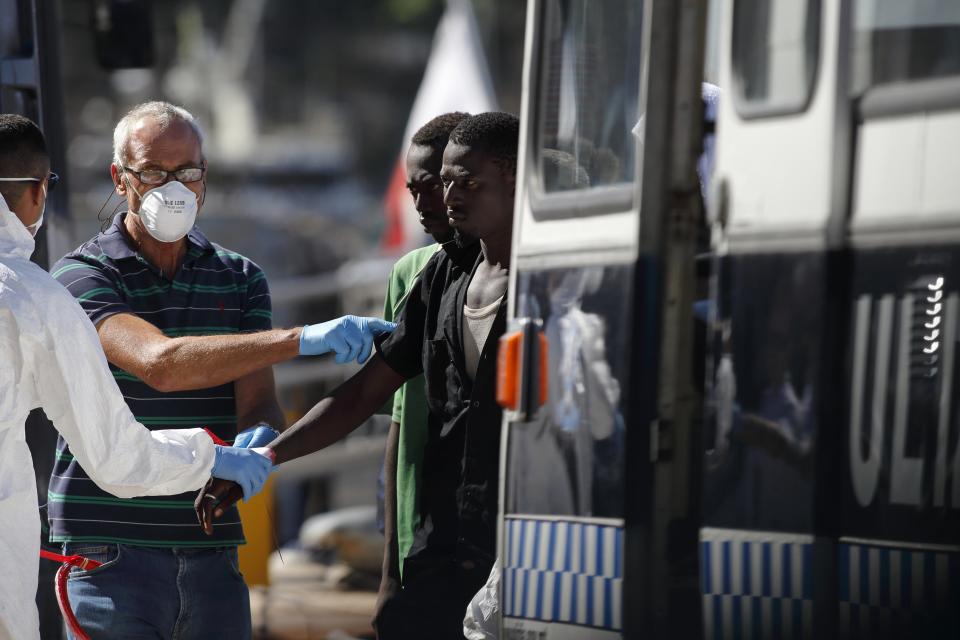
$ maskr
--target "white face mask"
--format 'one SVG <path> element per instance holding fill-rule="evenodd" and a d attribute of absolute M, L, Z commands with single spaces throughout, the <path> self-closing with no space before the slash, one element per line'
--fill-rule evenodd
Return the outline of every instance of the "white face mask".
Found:
<path fill-rule="evenodd" d="M 35 237 L 42 225 L 44 219 L 47 190 L 46 186 L 42 184 L 44 180 L 32 177 L 26 178 L 0 178 L 0 182 L 40 182 L 44 193 L 44 203 L 39 218 L 32 224 L 23 226 Z"/>
<path fill-rule="evenodd" d="M 198 211 L 197 195 L 179 181 L 173 181 L 152 189 L 141 195 L 134 189 L 128 179 L 128 184 L 140 197 L 141 201 L 138 213 L 149 234 L 160 242 L 171 243 L 181 240 L 194 226 Z"/>

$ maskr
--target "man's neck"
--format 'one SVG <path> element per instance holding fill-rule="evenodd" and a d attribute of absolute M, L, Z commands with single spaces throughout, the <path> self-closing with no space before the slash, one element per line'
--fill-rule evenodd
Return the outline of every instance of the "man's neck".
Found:
<path fill-rule="evenodd" d="M 186 236 L 178 241 L 171 243 L 160 242 L 151 236 L 144 226 L 138 215 L 128 212 L 124 220 L 125 228 L 129 237 L 143 258 L 159 269 L 164 276 L 170 279 L 174 279 L 182 263 L 186 253 L 187 243 Z"/>
<path fill-rule="evenodd" d="M 498 266 L 503 269 L 508 269 L 510 263 L 512 230 L 503 234 L 480 240 L 481 246 L 485 261 L 491 266 Z"/>

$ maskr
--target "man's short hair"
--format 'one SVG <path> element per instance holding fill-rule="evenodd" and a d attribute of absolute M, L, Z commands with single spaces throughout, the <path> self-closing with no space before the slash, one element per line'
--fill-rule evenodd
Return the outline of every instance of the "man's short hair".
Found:
<path fill-rule="evenodd" d="M 450 112 L 435 117 L 415 132 L 411 139 L 411 144 L 429 146 L 442 152 L 447 143 L 451 133 L 463 120 L 470 117 L 470 113 L 462 112 Z"/>
<path fill-rule="evenodd" d="M 35 123 L 26 117 L 16 114 L 0 114 L 0 177 L 15 178 L 34 178 L 43 179 L 49 171 L 49 157 L 43 133 Z M 32 182 L 0 182 L 0 193 L 10 206 L 20 198 L 25 189 L 31 186 Z"/>
<path fill-rule="evenodd" d="M 201 155 L 205 157 L 203 152 L 204 136 L 197 120 L 191 113 L 182 107 L 163 101 L 152 101 L 139 104 L 132 109 L 119 121 L 114 130 L 113 141 L 113 163 L 121 168 L 129 165 L 129 136 L 134 125 L 141 120 L 148 117 L 156 121 L 162 131 L 169 127 L 174 122 L 182 122 L 190 126 L 196 136 L 201 148 Z"/>
<path fill-rule="evenodd" d="M 519 119 L 512 114 L 501 112 L 487 112 L 472 116 L 460 122 L 451 133 L 449 142 L 468 147 L 472 150 L 481 151 L 491 156 L 493 160 L 500 167 L 502 174 L 516 174 L 519 137 Z"/>

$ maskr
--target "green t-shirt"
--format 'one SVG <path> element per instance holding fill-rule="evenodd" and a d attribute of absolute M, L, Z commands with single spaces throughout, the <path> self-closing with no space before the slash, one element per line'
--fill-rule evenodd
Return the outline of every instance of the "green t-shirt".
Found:
<path fill-rule="evenodd" d="M 400 425 L 398 449 L 396 486 L 397 517 L 396 522 L 400 572 L 402 576 L 404 562 L 413 542 L 415 530 L 419 525 L 419 490 L 424 449 L 427 437 L 427 423 L 428 411 L 425 394 L 425 378 L 421 375 L 406 382 L 394 395 L 392 420 Z M 435 244 L 408 252 L 393 265 L 389 278 L 383 317 L 389 321 L 393 321 L 403 305 L 410 290 L 417 280 L 423 268 L 440 247 Z"/>

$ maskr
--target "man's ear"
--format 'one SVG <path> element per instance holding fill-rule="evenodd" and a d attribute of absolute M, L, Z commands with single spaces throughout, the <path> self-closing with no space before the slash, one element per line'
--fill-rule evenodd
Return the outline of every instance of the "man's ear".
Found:
<path fill-rule="evenodd" d="M 110 170 L 111 178 L 115 186 L 116 193 L 121 196 L 126 196 L 126 184 L 122 179 L 122 172 L 116 164 L 110 164 Z"/>
<path fill-rule="evenodd" d="M 31 204 L 39 208 L 43 202 L 45 197 L 44 192 L 44 182 L 31 182 L 28 191 Z"/>

